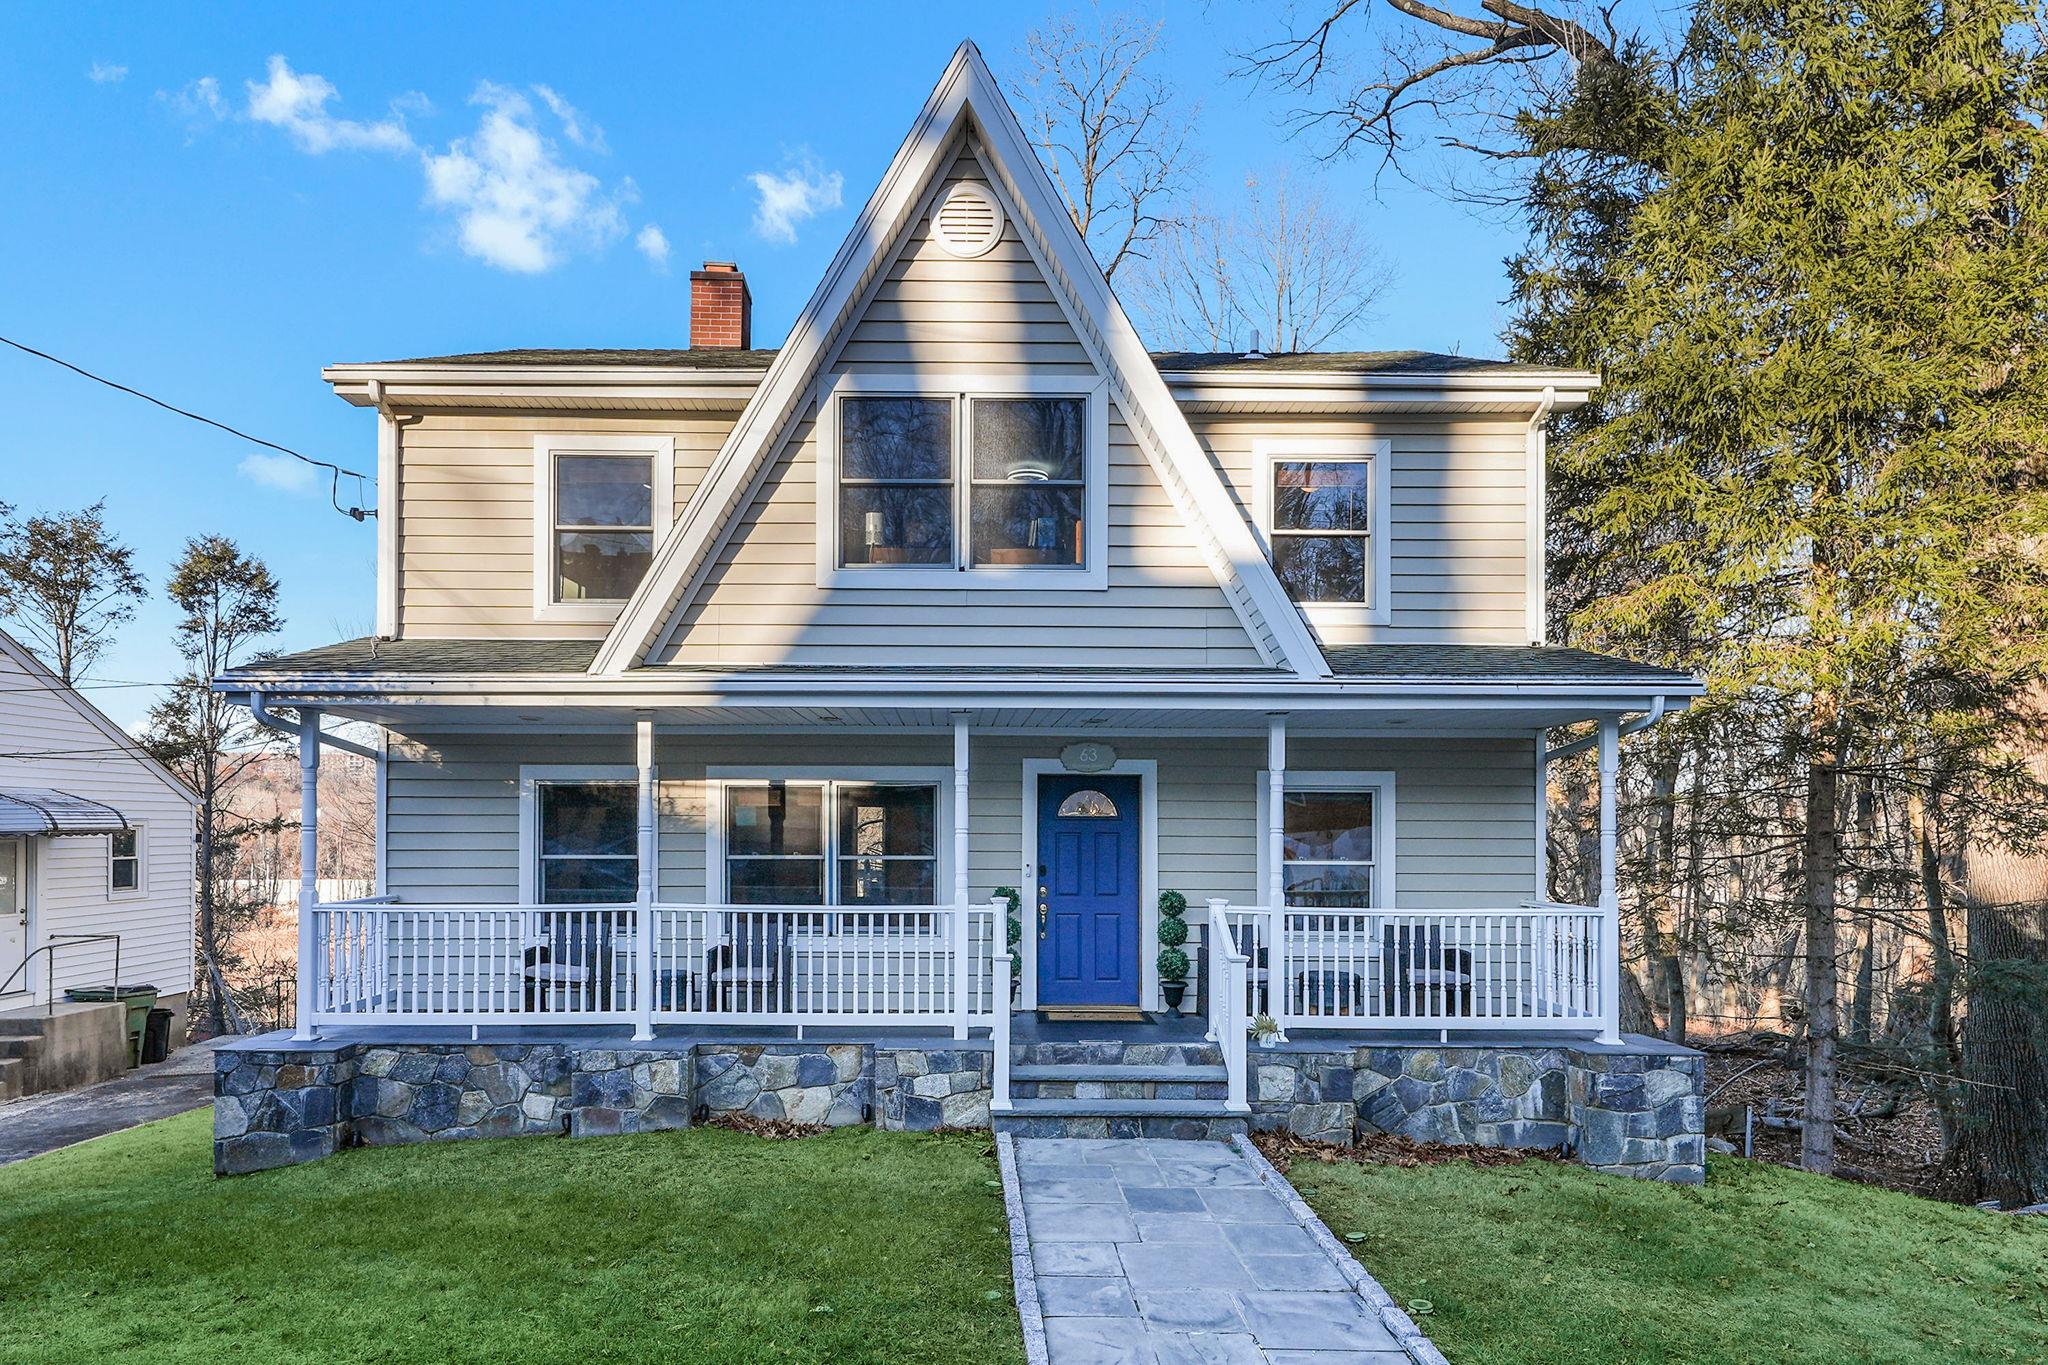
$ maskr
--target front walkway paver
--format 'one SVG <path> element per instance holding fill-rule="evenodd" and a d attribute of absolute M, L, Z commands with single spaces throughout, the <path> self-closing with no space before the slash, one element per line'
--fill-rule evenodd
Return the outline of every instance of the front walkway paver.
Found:
<path fill-rule="evenodd" d="M 1251 1147 L 1158 1139 L 1036 1139 L 999 1137 L 1010 1214 L 1019 1306 L 1031 1358 L 1049 1365 L 1295 1365 L 1434 1365 L 1441 1357 Z"/>

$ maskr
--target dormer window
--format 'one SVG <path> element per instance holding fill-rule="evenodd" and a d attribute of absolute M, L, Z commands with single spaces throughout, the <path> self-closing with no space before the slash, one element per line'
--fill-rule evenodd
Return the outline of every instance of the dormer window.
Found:
<path fill-rule="evenodd" d="M 1261 439 L 1255 443 L 1259 526 L 1277 577 L 1291 597 L 1316 624 L 1385 624 L 1390 618 L 1389 443 L 1341 438 Z"/>
<path fill-rule="evenodd" d="M 958 381 L 935 393 L 932 386 L 863 375 L 843 380 L 825 402 L 821 423 L 820 586 L 1015 587 L 1106 586 L 1106 562 L 1097 541 L 1107 509 L 1106 399 L 1095 382 Z"/>
<path fill-rule="evenodd" d="M 646 573 L 656 545 L 672 519 L 673 443 L 668 437 L 545 436 L 535 438 L 534 490 L 535 494 L 534 602 L 536 619 L 563 621 L 611 621 Z"/>

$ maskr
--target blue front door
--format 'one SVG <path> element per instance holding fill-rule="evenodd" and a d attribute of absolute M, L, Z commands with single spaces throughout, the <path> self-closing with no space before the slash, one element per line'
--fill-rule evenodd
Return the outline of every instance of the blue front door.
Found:
<path fill-rule="evenodd" d="M 1062 776 L 1041 776 L 1038 789 L 1039 924 L 1038 1001 L 1050 1005 L 1137 1005 L 1139 993 L 1140 861 L 1139 779 L 1134 776 Z"/>

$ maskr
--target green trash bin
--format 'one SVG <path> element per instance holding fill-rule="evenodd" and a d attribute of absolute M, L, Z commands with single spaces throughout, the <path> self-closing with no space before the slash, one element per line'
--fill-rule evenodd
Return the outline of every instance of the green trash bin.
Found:
<path fill-rule="evenodd" d="M 66 989 L 66 999 L 80 1003 L 109 1003 L 118 1000 L 126 1004 L 131 1066 L 138 1064 L 143 1036 L 150 1012 L 155 1006 L 159 989 L 152 984 L 118 984 L 99 987 L 77 987 Z"/>

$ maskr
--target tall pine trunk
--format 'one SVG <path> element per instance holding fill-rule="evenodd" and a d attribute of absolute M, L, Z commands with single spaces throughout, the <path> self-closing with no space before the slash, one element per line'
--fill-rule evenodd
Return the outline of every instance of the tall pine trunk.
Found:
<path fill-rule="evenodd" d="M 1815 695 L 1805 797 L 1805 829 L 1803 855 L 1805 914 L 1805 956 L 1806 1070 L 1801 1164 L 1810 1172 L 1831 1173 L 1834 1167 L 1836 1050 L 1839 1031 L 1837 887 L 1840 867 L 1838 699 L 1830 692 Z"/>

